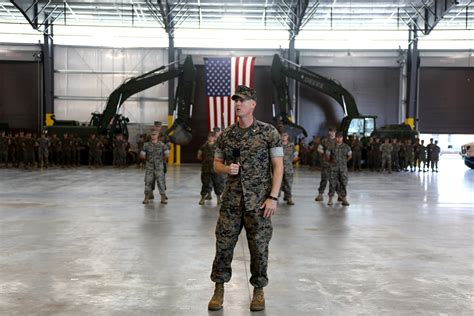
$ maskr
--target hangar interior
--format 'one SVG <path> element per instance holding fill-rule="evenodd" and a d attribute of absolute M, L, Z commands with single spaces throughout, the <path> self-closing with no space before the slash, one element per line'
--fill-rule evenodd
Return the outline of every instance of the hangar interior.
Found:
<path fill-rule="evenodd" d="M 89 123 L 92 113 L 104 111 L 110 94 L 125 81 L 171 63 L 181 63 L 191 55 L 196 72 L 191 122 L 193 142 L 174 147 L 167 176 L 168 205 L 154 204 L 143 206 L 143 170 L 132 168 L 90 170 L 86 168 L 37 170 L 0 169 L 0 248 L 4 254 L 0 259 L 0 313 L 8 315 L 29 314 L 86 314 L 203 315 L 213 289 L 209 277 L 214 251 L 214 230 L 219 211 L 215 199 L 198 206 L 200 182 L 197 152 L 209 133 L 209 107 L 206 92 L 205 57 L 254 56 L 253 86 L 259 92 L 255 118 L 274 124 L 276 95 L 271 81 L 272 61 L 276 53 L 292 70 L 301 67 L 336 81 L 353 95 L 360 114 L 377 116 L 377 127 L 410 122 L 424 140 L 437 139 L 442 152 L 439 173 L 349 173 L 349 207 L 331 207 L 314 201 L 321 173 L 302 164 L 296 168 L 294 190 L 296 206 L 286 206 L 282 200 L 274 220 L 274 233 L 270 249 L 267 313 L 271 315 L 408 314 L 468 315 L 474 312 L 474 199 L 474 174 L 464 166 L 458 153 L 461 145 L 474 141 L 474 1 L 406 0 L 369 1 L 355 0 L 277 0 L 99 1 L 0 1 L 0 127 L 39 133 L 47 126 L 46 116 L 53 113 L 57 120 Z M 170 127 L 177 114 L 175 95 L 177 77 L 131 95 L 116 112 L 128 118 L 129 142 L 136 144 L 138 134 L 146 133 L 157 120 Z M 326 136 L 328 126 L 337 126 L 346 115 L 340 104 L 329 95 L 289 78 L 290 119 L 308 131 L 307 143 L 313 135 Z M 246 236 L 242 234 L 233 259 L 234 277 L 227 287 L 224 308 L 218 315 L 246 315 L 252 287 L 247 283 L 249 259 Z"/>

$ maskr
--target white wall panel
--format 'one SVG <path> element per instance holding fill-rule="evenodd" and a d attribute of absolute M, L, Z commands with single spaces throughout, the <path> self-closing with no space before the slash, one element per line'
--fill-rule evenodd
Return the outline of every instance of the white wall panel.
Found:
<path fill-rule="evenodd" d="M 96 111 L 102 112 L 105 107 L 107 99 L 111 93 L 128 79 L 150 71 L 167 64 L 167 50 L 159 48 L 128 48 L 86 47 L 64 46 L 55 46 L 55 111 L 58 119 L 76 120 L 86 122 L 90 121 L 90 113 Z M 134 95 L 127 101 L 119 112 L 125 114 L 131 122 L 142 123 L 151 123 L 157 120 L 162 120 L 166 121 L 168 112 L 167 100 L 168 96 L 168 82 L 147 89 Z"/>

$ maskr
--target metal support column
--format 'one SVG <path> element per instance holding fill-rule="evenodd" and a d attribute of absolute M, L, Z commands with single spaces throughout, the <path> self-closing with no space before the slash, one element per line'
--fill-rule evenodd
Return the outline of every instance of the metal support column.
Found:
<path fill-rule="evenodd" d="M 289 95 L 291 99 L 291 104 L 294 104 L 293 113 L 291 113 L 293 122 L 298 124 L 299 118 L 298 120 L 299 110 L 299 83 L 293 79 L 289 79 Z M 288 60 L 294 63 L 298 63 L 297 52 L 295 48 L 295 36 L 290 36 L 289 48 L 288 55 Z M 295 67 L 290 64 L 289 67 Z"/>
<path fill-rule="evenodd" d="M 45 25 L 47 30 L 44 34 L 44 42 L 42 46 L 43 62 L 43 106 L 44 104 L 43 111 L 46 115 L 54 113 L 54 53 L 53 30 L 53 25 L 49 25 L 47 21 Z M 45 116 L 41 117 L 41 121 L 44 122 Z"/>
<path fill-rule="evenodd" d="M 407 77 L 408 81 L 407 85 L 408 91 L 408 99 L 406 113 L 407 117 L 405 122 L 410 125 L 416 129 L 418 126 L 418 91 L 419 69 L 420 61 L 418 47 L 418 39 L 416 25 L 412 25 L 409 32 L 409 44 L 408 48 L 407 69 L 408 75 Z"/>

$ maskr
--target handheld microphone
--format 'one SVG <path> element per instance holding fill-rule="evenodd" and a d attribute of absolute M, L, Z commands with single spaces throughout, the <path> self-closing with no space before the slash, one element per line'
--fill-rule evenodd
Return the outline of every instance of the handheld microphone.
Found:
<path fill-rule="evenodd" d="M 237 164 L 238 162 L 239 164 L 240 158 L 240 148 L 234 148 L 232 149 L 233 163 Z"/>

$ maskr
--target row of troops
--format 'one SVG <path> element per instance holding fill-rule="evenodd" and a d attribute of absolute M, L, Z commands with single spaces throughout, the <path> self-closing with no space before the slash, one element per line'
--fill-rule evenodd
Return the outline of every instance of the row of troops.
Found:
<path fill-rule="evenodd" d="M 411 140 L 385 139 L 383 143 L 377 138 L 371 137 L 367 143 L 362 143 L 358 136 L 354 135 L 344 139 L 344 142 L 350 146 L 352 153 L 352 159 L 349 164 L 352 171 L 362 171 L 362 165 L 363 153 L 364 151 L 368 170 L 381 171 L 386 170 L 391 173 L 393 171 L 413 171 L 428 171 L 430 166 L 433 172 L 438 172 L 438 164 L 440 153 L 440 147 L 437 145 L 438 141 L 431 139 L 429 144 L 425 146 L 423 140 L 417 139 L 413 144 Z M 302 163 L 307 164 L 314 168 L 321 168 L 325 165 L 324 156 L 318 149 L 322 142 L 320 136 L 314 136 L 312 141 L 307 146 L 303 140 L 300 140 L 299 144 L 301 160 Z"/>
<path fill-rule="evenodd" d="M 7 166 L 22 167 L 29 169 L 37 167 L 43 168 L 47 168 L 54 165 L 65 167 L 79 166 L 81 163 L 81 153 L 87 150 L 89 166 L 103 166 L 104 155 L 106 151 L 111 150 L 113 154 L 113 165 L 117 167 L 122 167 L 126 165 L 127 152 L 130 147 L 126 139 L 120 133 L 111 141 L 102 135 L 97 136 L 93 134 L 85 141 L 77 135 L 65 133 L 60 137 L 55 134 L 48 136 L 44 133 L 39 137 L 29 132 L 25 133 L 21 132 L 13 134 L 8 134 L 4 131 L 0 131 L 0 164 Z"/>

